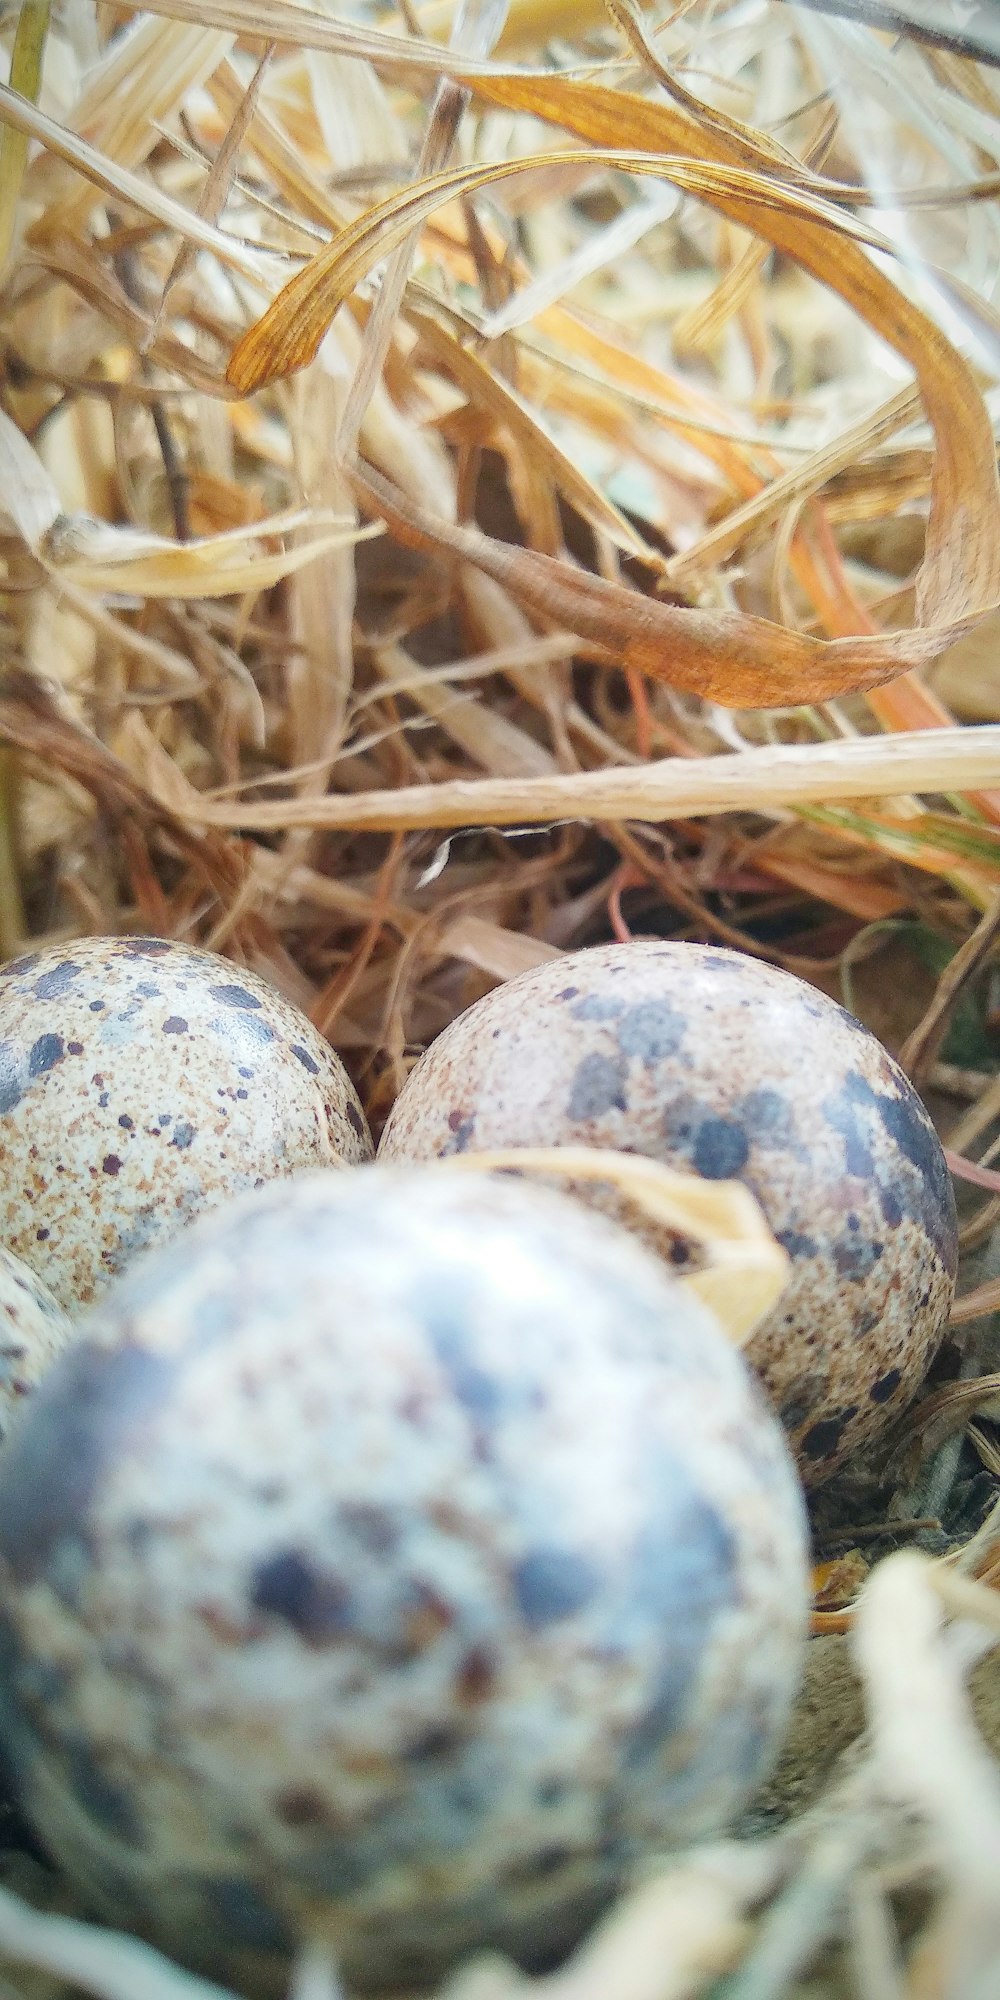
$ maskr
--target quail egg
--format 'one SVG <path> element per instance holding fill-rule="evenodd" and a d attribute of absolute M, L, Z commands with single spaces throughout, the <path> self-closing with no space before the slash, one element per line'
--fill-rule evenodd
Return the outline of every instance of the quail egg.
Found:
<path fill-rule="evenodd" d="M 779 1743 L 800 1667 L 807 1599 L 802 1499 L 782 1433 L 751 1375 L 704 1305 L 622 1229 L 548 1188 L 463 1170 L 373 1168 L 302 1175 L 240 1199 L 193 1224 L 177 1250 L 149 1252 L 92 1309 L 0 1454 L 0 1739 L 38 1832 L 96 1907 L 242 1989 L 281 1986 L 295 1938 L 321 1933 L 352 1987 L 400 1989 L 434 1978 L 471 1947 L 498 1945 L 531 1967 L 565 1951 L 641 1856 L 723 1828 L 755 1788 Z"/>
<path fill-rule="evenodd" d="M 916 1390 L 946 1327 L 957 1267 L 957 1226 L 951 1180 L 934 1128 L 906 1077 L 873 1035 L 831 999 L 799 979 L 732 951 L 677 942 L 639 941 L 584 950 L 541 965 L 495 989 L 445 1030 L 414 1068 L 389 1118 L 379 1156 L 389 1162 L 501 1147 L 582 1144 L 631 1150 L 712 1179 L 739 1178 L 754 1192 L 776 1237 L 792 1259 L 791 1283 L 745 1349 L 779 1412 L 808 1483 L 825 1478 L 850 1451 L 870 1441 Z M 613 1198 L 581 1185 L 574 1191 L 619 1213 Z"/>
<path fill-rule="evenodd" d="M 9 1425 L 22 1403 L 72 1336 L 72 1322 L 34 1272 L 10 1252 L 0 1249 L 0 1440 L 5 1436 Z"/>
<path fill-rule="evenodd" d="M 302 1167 L 370 1159 L 371 1143 L 361 1107 L 340 1061 L 300 1012 L 254 974 L 207 952 L 153 937 L 86 939 L 32 953 L 0 968 L 0 1239 L 42 1277 L 60 1303 L 71 1310 L 88 1301 L 147 1243 L 174 1233 L 203 1207 Z"/>

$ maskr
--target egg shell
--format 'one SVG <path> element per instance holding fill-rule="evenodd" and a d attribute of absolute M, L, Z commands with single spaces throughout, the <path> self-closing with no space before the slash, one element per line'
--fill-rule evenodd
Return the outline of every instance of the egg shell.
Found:
<path fill-rule="evenodd" d="M 390 1116 L 379 1153 L 387 1163 L 500 1147 L 582 1144 L 631 1150 L 710 1178 L 739 1178 L 752 1190 L 792 1263 L 790 1281 L 779 1303 L 754 1331 L 745 1352 L 767 1386 L 809 1484 L 827 1477 L 851 1451 L 871 1441 L 918 1388 L 946 1327 L 957 1264 L 957 1226 L 952 1186 L 940 1143 L 916 1092 L 877 1039 L 835 1001 L 791 975 L 731 951 L 685 943 L 641 941 L 592 948 L 545 963 L 496 988 L 446 1029 L 415 1066 Z M 613 1193 L 580 1183 L 579 1197 L 635 1223 Z"/>
<path fill-rule="evenodd" d="M 32 1267 L 70 1311 L 87 1302 L 147 1244 L 173 1234 L 205 1207 L 280 1175 L 329 1163 L 332 1155 L 353 1163 L 371 1158 L 371 1140 L 359 1101 L 340 1060 L 303 1015 L 261 978 L 213 954 L 157 938 L 84 939 L 32 953 L 0 968 L 0 1240 Z"/>
<path fill-rule="evenodd" d="M 72 1337 L 72 1321 L 34 1272 L 13 1254 L 0 1248 L 0 1441 L 25 1400 Z"/>
<path fill-rule="evenodd" d="M 100 1910 L 244 1990 L 282 1986 L 295 1930 L 320 1925 L 351 1987 L 410 1986 L 436 1976 L 468 1948 L 495 1944 L 534 1965 L 567 1948 L 641 1855 L 716 1831 L 733 1818 L 772 1762 L 799 1673 L 807 1601 L 803 1505 L 784 1439 L 754 1380 L 705 1308 L 622 1230 L 551 1190 L 463 1171 L 374 1169 L 303 1176 L 241 1200 L 190 1228 L 182 1255 L 152 1252 L 107 1294 L 39 1390 L 0 1458 L 0 1738 L 40 1835 Z"/>

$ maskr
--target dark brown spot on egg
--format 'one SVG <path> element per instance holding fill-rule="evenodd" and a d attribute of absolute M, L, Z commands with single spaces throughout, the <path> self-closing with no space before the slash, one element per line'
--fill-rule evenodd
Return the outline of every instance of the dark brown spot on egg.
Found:
<path fill-rule="evenodd" d="M 286 1825 L 298 1828 L 316 1827 L 329 1823 L 330 1815 L 327 1803 L 319 1793 L 305 1786 L 289 1786 L 275 1795 L 274 1806 L 277 1817 Z"/>
<path fill-rule="evenodd" d="M 496 1678 L 496 1663 L 494 1657 L 481 1645 L 469 1649 L 462 1661 L 455 1679 L 455 1692 L 457 1700 L 464 1705 L 476 1705 L 490 1699 L 494 1689 Z"/>
<path fill-rule="evenodd" d="M 128 1790 L 111 1778 L 96 1755 L 89 1750 L 81 1738 L 77 1737 L 66 1753 L 66 1777 L 73 1795 L 96 1823 L 117 1839 L 127 1841 L 130 1846 L 142 1848 L 146 1845 L 143 1821 Z"/>
<path fill-rule="evenodd" d="M 442 1156 L 449 1156 L 463 1153 L 467 1151 L 475 1135 L 475 1114 L 464 1116 L 460 1111 L 454 1110 L 449 1113 L 447 1123 L 451 1136 L 442 1148 Z"/>
<path fill-rule="evenodd" d="M 872 1386 L 869 1393 L 871 1400 L 877 1404 L 885 1403 L 891 1398 L 900 1384 L 902 1377 L 900 1368 L 893 1368 L 880 1377 Z"/>
<path fill-rule="evenodd" d="M 775 1231 L 776 1240 L 793 1260 L 799 1259 L 814 1258 L 820 1254 L 820 1247 L 815 1237 L 808 1233 L 790 1228 Z"/>
<path fill-rule="evenodd" d="M 857 1406 L 850 1406 L 820 1420 L 807 1431 L 801 1442 L 801 1448 L 806 1457 L 812 1460 L 820 1460 L 828 1457 L 838 1449 L 846 1427 L 857 1414 Z"/>
<path fill-rule="evenodd" d="M 884 1254 L 884 1245 L 880 1242 L 857 1235 L 849 1235 L 833 1241 L 832 1252 L 838 1274 L 850 1282 L 860 1283 L 866 1278 Z"/>

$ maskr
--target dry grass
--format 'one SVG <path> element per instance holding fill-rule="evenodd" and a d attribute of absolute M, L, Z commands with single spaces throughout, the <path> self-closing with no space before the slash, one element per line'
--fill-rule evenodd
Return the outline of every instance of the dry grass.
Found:
<path fill-rule="evenodd" d="M 857 19 L 768 0 L 486 0 L 294 5 L 291 0 L 29 0 L 0 8 L 11 87 L 0 86 L 0 559 L 4 563 L 0 754 L 0 954 L 33 939 L 139 927 L 209 945 L 264 970 L 343 1050 L 378 1125 L 418 1048 L 491 982 L 574 945 L 645 931 L 721 940 L 801 971 L 860 1007 L 931 1090 L 959 1169 L 979 1181 L 965 1220 L 966 1358 L 954 1347 L 879 1472 L 830 1504 L 816 1531 L 865 1573 L 871 1534 L 950 1549 L 993 1582 L 993 1539 L 966 1544 L 1000 1477 L 992 1238 L 997 1225 L 996 934 L 1000 895 L 1000 507 L 994 426 L 1000 399 L 1000 71 L 963 55 L 961 10 L 941 0 L 938 42 L 888 42 Z M 925 1557 L 908 1552 L 873 1571 L 855 1635 L 875 1720 L 873 1752 L 791 1831 L 681 1861 L 626 1908 L 552 1988 L 552 2000 L 722 1999 L 987 2000 L 999 1991 L 997 1777 L 969 1734 L 960 1681 L 997 1601 L 983 1583 L 959 1599 Z M 115 2000 L 180 1985 L 127 1947 L 0 1902 L 0 1949 Z M 496 1966 L 460 1976 L 451 2000 L 502 2000 L 520 1982 Z M 330 1970 L 305 1959 L 300 1994 L 324 2000 Z M 848 1624 L 833 1577 L 818 1618 Z M 915 1945 L 911 1886 L 927 1887 Z"/>

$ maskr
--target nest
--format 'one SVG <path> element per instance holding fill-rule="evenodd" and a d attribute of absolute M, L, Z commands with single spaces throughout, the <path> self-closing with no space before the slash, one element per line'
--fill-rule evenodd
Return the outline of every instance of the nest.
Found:
<path fill-rule="evenodd" d="M 948 0 L 673 0 L 424 0 L 154 0 L 27 0 L 0 8 L 11 85 L 0 87 L 0 490 L 4 655 L 0 686 L 0 954 L 85 933 L 147 930 L 208 946 L 264 972 L 344 1054 L 377 1128 L 421 1047 L 493 982 L 582 943 L 654 934 L 720 941 L 787 967 L 848 1001 L 896 1051 L 931 1101 L 965 1191 L 963 1293 L 935 1378 L 872 1466 L 855 1467 L 816 1503 L 817 1605 L 808 1685 L 783 1765 L 740 1839 L 663 1863 L 548 1986 L 554 1999 L 989 2000 L 1000 1988 L 1000 1782 L 985 1737 L 1000 1738 L 989 1652 L 999 1633 L 997 1209 L 1000 700 L 993 661 L 1000 601 L 1000 493 L 995 456 L 1000 40 L 987 12 Z M 62 1888 L 17 1855 L 7 1878 L 55 1910 L 0 1896 L 0 1947 L 19 1986 L 195 2000 L 189 1976 L 58 1911 Z M 533 1983 L 494 1961 L 458 1974 L 448 2000 L 503 2000 Z M 307 1950 L 295 1974 L 298 2000 L 329 2000 L 336 1971 Z"/>

